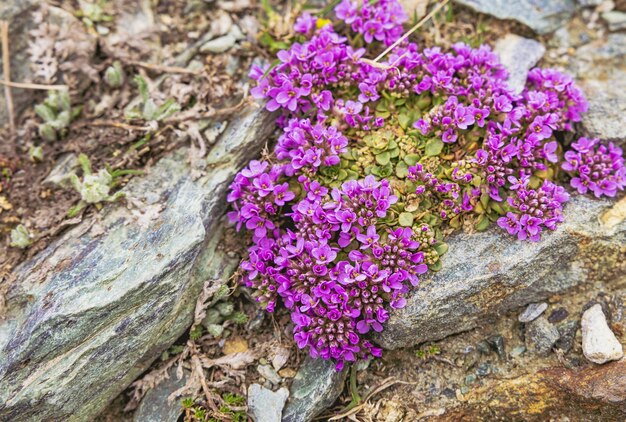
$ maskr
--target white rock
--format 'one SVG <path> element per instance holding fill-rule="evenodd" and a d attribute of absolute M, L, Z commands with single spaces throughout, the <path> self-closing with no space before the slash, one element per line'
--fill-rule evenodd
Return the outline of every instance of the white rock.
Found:
<path fill-rule="evenodd" d="M 528 71 L 541 59 L 545 52 L 545 47 L 539 42 L 535 40 L 524 38 L 514 34 L 508 34 L 496 43 L 494 51 L 500 56 L 501 63 L 505 66 L 509 74 L 508 82 L 511 89 L 517 94 L 522 91 L 526 82 Z"/>
<path fill-rule="evenodd" d="M 289 395 L 289 390 L 284 387 L 275 392 L 265 388 L 258 384 L 251 384 L 248 389 L 248 408 L 256 422 L 280 422 L 282 417 L 282 411 Z"/>
<path fill-rule="evenodd" d="M 600 305 L 596 304 L 584 312 L 581 323 L 582 333 L 582 344 L 583 352 L 586 358 L 591 361 L 598 364 L 602 364 L 609 361 L 618 360 L 623 357 L 623 351 L 622 346 L 609 327 L 604 314 Z"/>
<path fill-rule="evenodd" d="M 202 53 L 222 53 L 228 50 L 234 46 L 237 40 L 234 35 L 229 33 L 225 35 L 214 39 L 204 44 L 199 48 Z"/>

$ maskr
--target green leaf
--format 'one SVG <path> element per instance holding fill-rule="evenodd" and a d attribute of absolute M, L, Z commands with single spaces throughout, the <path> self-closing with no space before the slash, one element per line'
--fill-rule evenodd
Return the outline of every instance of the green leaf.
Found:
<path fill-rule="evenodd" d="M 388 164 L 390 160 L 390 153 L 386 151 L 377 155 L 376 158 L 377 163 L 378 163 L 383 166 Z"/>
<path fill-rule="evenodd" d="M 442 262 L 443 261 L 439 260 L 433 264 L 429 266 L 429 269 L 434 272 L 437 272 L 441 270 L 443 266 Z"/>
<path fill-rule="evenodd" d="M 448 252 L 448 246 L 446 243 L 442 242 L 437 242 L 433 247 L 439 256 L 441 256 Z"/>
<path fill-rule="evenodd" d="M 404 161 L 407 165 L 412 166 L 413 166 L 419 161 L 420 157 L 419 155 L 415 154 L 409 154 L 404 157 Z"/>
<path fill-rule="evenodd" d="M 160 121 L 169 117 L 181 110 L 181 106 L 173 99 L 169 99 L 156 110 L 156 114 L 154 120 Z"/>
<path fill-rule="evenodd" d="M 400 161 L 396 166 L 396 176 L 401 179 L 406 177 L 408 174 L 408 167 L 406 163 L 402 161 Z"/>
<path fill-rule="evenodd" d="M 488 218 L 484 215 L 481 215 L 478 220 L 474 228 L 478 231 L 482 231 L 486 230 L 489 226 L 490 222 Z"/>
<path fill-rule="evenodd" d="M 436 156 L 440 154 L 444 146 L 444 144 L 442 140 L 438 138 L 432 138 L 426 143 L 425 150 L 425 155 L 428 156 Z"/>
<path fill-rule="evenodd" d="M 40 104 L 34 107 L 34 109 L 37 115 L 43 119 L 46 123 L 51 123 L 55 121 L 56 119 L 56 114 L 53 109 L 52 109 L 48 106 L 45 104 Z"/>
<path fill-rule="evenodd" d="M 404 212 L 399 215 L 398 221 L 400 225 L 400 226 L 407 227 L 411 227 L 413 223 L 414 219 L 414 217 L 412 213 Z"/>
<path fill-rule="evenodd" d="M 402 129 L 406 130 L 410 123 L 410 118 L 407 114 L 401 113 L 403 114 L 398 115 L 398 121 Z"/>
<path fill-rule="evenodd" d="M 147 102 L 149 99 L 149 90 L 148 85 L 145 79 L 140 75 L 137 75 L 133 78 L 137 85 L 141 96 L 144 102 Z"/>

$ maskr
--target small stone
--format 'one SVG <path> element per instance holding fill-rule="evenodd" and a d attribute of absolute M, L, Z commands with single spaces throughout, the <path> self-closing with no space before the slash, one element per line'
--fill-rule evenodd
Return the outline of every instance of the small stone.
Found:
<path fill-rule="evenodd" d="M 483 377 L 487 376 L 491 371 L 491 366 L 487 363 L 480 363 L 477 368 L 476 373 L 478 376 Z"/>
<path fill-rule="evenodd" d="M 619 360 L 623 355 L 623 351 L 622 346 L 613 333 L 607 323 L 604 313 L 600 304 L 596 304 L 584 312 L 581 322 L 582 334 L 582 343 L 583 353 L 588 360 L 598 364 L 602 364 L 614 360 Z"/>
<path fill-rule="evenodd" d="M 257 369 L 260 375 L 264 377 L 267 380 L 273 383 L 274 384 L 279 384 L 282 380 L 282 379 L 274 369 L 269 365 L 258 365 Z"/>
<path fill-rule="evenodd" d="M 456 397 L 455 390 L 451 388 L 444 388 L 441 394 L 449 399 L 453 399 Z"/>
<path fill-rule="evenodd" d="M 60 187 L 65 188 L 70 187 L 70 181 L 71 177 L 80 167 L 78 160 L 77 155 L 73 153 L 69 153 L 61 156 L 54 167 L 43 181 L 43 185 L 49 188 Z"/>
<path fill-rule="evenodd" d="M 275 353 L 272 359 L 272 365 L 276 371 L 278 371 L 285 365 L 289 358 L 290 354 L 289 349 L 282 347 L 275 352 Z"/>
<path fill-rule="evenodd" d="M 559 332 L 560 336 L 559 340 L 556 342 L 555 347 L 561 350 L 565 353 L 567 353 L 572 349 L 578 328 L 579 325 L 577 320 L 571 320 L 558 325 L 557 328 Z"/>
<path fill-rule="evenodd" d="M 529 70 L 536 65 L 539 60 L 543 57 L 546 49 L 540 42 L 513 34 L 507 34 L 505 37 L 497 41 L 494 50 L 500 56 L 500 60 L 509 73 L 508 82 L 509 87 L 517 94 L 521 93 L 525 85 Z"/>
<path fill-rule="evenodd" d="M 557 323 L 562 321 L 569 316 L 569 312 L 564 308 L 562 307 L 557 309 L 556 309 L 552 312 L 548 318 L 548 321 L 552 323 Z"/>
<path fill-rule="evenodd" d="M 465 377 L 465 385 L 471 385 L 477 380 L 476 375 L 472 374 L 470 374 Z"/>
<path fill-rule="evenodd" d="M 252 384 L 248 389 L 248 408 L 253 418 L 257 422 L 281 422 L 282 412 L 289 394 L 289 390 L 284 387 L 275 392 L 265 388 L 258 384 Z"/>
<path fill-rule="evenodd" d="M 505 342 L 503 336 L 499 334 L 489 337 L 486 341 L 491 347 L 498 355 L 502 359 L 506 359 Z"/>
<path fill-rule="evenodd" d="M 176 422 L 179 418 L 183 411 L 179 400 L 174 400 L 170 402 L 168 399 L 171 394 L 185 385 L 187 380 L 187 373 L 179 380 L 176 376 L 176 369 L 171 367 L 168 371 L 168 378 L 158 383 L 154 388 L 150 389 L 141 401 L 138 408 L 135 413 L 133 419 L 134 422 Z"/>
<path fill-rule="evenodd" d="M 626 28 L 626 13 L 618 11 L 610 11 L 602 14 L 602 18 L 608 23 L 610 31 L 618 31 Z"/>
<path fill-rule="evenodd" d="M 345 370 L 340 372 L 336 371 L 334 363 L 330 361 L 321 359 L 315 359 L 307 357 L 293 380 L 290 390 L 291 398 L 284 411 L 283 418 L 283 422 L 294 422 L 307 421 L 311 420 L 325 409 L 333 404 L 343 389 L 344 382 L 349 371 Z"/>
<path fill-rule="evenodd" d="M 555 326 L 549 322 L 544 317 L 540 317 L 526 325 L 526 344 L 529 350 L 541 355 L 545 355 L 548 354 L 561 335 Z"/>
<path fill-rule="evenodd" d="M 285 368 L 278 371 L 278 373 L 279 375 L 284 378 L 291 378 L 295 377 L 296 373 L 295 369 L 291 368 Z"/>
<path fill-rule="evenodd" d="M 224 354 L 227 355 L 231 354 L 244 352 L 248 350 L 248 343 L 244 338 L 240 337 L 234 337 L 226 340 L 222 349 Z"/>
<path fill-rule="evenodd" d="M 200 52 L 205 53 L 222 53 L 227 51 L 234 46 L 237 40 L 236 40 L 235 36 L 230 33 L 225 35 L 211 40 L 204 44 L 200 48 Z"/>
<path fill-rule="evenodd" d="M 476 345 L 478 351 L 482 354 L 489 354 L 491 351 L 490 345 L 485 341 L 483 340 L 478 343 L 477 346 Z"/>
<path fill-rule="evenodd" d="M 461 386 L 460 390 L 457 390 L 460 394 L 461 395 L 457 394 L 457 400 L 461 401 L 463 397 L 462 396 L 462 395 L 466 395 L 470 390 L 469 387 L 465 386 Z"/>
<path fill-rule="evenodd" d="M 525 353 L 527 349 L 526 348 L 524 345 L 520 345 L 515 347 L 511 350 L 510 355 L 512 358 L 516 358 L 520 356 L 524 353 Z"/>
<path fill-rule="evenodd" d="M 529 304 L 525 310 L 518 316 L 518 321 L 524 323 L 528 323 L 534 320 L 540 316 L 547 308 L 548 304 L 544 302 L 540 303 L 533 303 Z"/>

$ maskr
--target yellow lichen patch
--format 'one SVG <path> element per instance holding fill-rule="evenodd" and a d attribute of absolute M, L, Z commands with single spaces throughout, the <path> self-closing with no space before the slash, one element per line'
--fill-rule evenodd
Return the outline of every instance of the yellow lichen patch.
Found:
<path fill-rule="evenodd" d="M 4 209 L 5 210 L 7 211 L 12 209 L 12 206 L 6 198 L 5 196 L 0 196 L 0 211 L 1 213 Z"/>
<path fill-rule="evenodd" d="M 618 202 L 610 209 L 600 216 L 600 221 L 605 227 L 612 228 L 616 226 L 626 219 L 626 196 Z"/>

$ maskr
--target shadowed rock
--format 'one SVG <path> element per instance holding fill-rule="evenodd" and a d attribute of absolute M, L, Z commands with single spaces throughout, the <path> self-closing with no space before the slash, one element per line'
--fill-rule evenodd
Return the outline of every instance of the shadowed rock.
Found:
<path fill-rule="evenodd" d="M 252 107 L 232 122 L 208 154 L 204 176 L 196 180 L 191 177 L 185 149 L 161 161 L 151 169 L 148 176 L 135 179 L 124 189 L 129 197 L 142 203 L 141 209 L 129 210 L 121 206 L 110 206 L 102 212 L 101 222 L 86 221 L 73 228 L 30 261 L 15 270 L 16 280 L 7 295 L 8 315 L 0 324 L 0 420 L 22 421 L 39 420 L 88 420 L 97 414 L 141 373 L 190 326 L 198 293 L 206 280 L 219 280 L 225 277 L 217 249 L 220 239 L 227 187 L 235 173 L 260 151 L 267 134 L 273 130 L 272 116 L 259 108 Z"/>
<path fill-rule="evenodd" d="M 541 241 L 536 243 L 518 241 L 499 228 L 494 227 L 483 233 L 455 235 L 449 241 L 449 253 L 443 257 L 443 270 L 423 278 L 421 285 L 408 295 L 406 308 L 392 312 L 383 332 L 373 339 L 386 348 L 392 349 L 435 340 L 476 327 L 498 316 L 530 303 L 543 300 L 552 295 L 583 283 L 600 281 L 618 283 L 626 281 L 626 264 L 624 246 L 626 242 L 626 214 L 621 213 L 609 224 L 600 222 L 598 217 L 611 207 L 618 209 L 620 204 L 576 196 L 565 207 L 565 222 L 555 232 L 545 233 Z"/>
<path fill-rule="evenodd" d="M 539 34 L 545 34 L 554 31 L 566 23 L 575 11 L 576 5 L 574 0 L 562 0 L 558 1 L 544 0 L 456 0 L 456 3 L 466 6 L 478 12 L 492 15 L 497 18 L 502 19 L 510 19 L 515 20 L 529 27 Z"/>
<path fill-rule="evenodd" d="M 343 384 L 349 371 L 345 370 L 337 373 L 334 362 L 328 360 L 318 359 L 314 359 L 307 357 L 295 377 L 290 389 L 290 397 L 287 405 L 283 412 L 283 422 L 303 422 L 310 421 L 320 413 L 334 403 L 343 389 Z"/>

